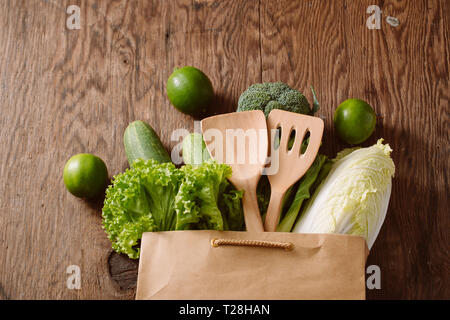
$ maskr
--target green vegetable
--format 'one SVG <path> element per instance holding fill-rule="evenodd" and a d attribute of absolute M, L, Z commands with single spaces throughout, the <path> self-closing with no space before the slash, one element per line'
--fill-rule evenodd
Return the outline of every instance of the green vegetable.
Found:
<path fill-rule="evenodd" d="M 270 185 L 267 175 L 263 175 L 260 179 L 257 186 L 257 192 L 256 190 L 257 196 L 258 206 L 261 214 L 264 215 L 267 211 L 268 206 L 269 204 L 271 192 Z"/>
<path fill-rule="evenodd" d="M 218 205 L 223 217 L 224 223 L 224 230 L 245 231 L 244 216 L 242 205 L 242 200 L 244 192 L 236 190 L 231 184 L 227 184 L 223 189 L 225 190 L 219 196 Z"/>
<path fill-rule="evenodd" d="M 176 199 L 177 224 L 176 230 L 193 229 L 203 229 L 224 230 L 229 229 L 229 224 L 231 224 L 239 230 L 242 228 L 243 214 L 240 203 L 243 193 L 238 194 L 234 192 L 229 193 L 231 189 L 227 178 L 231 177 L 231 167 L 211 161 L 200 166 L 185 165 L 180 170 L 186 175 L 180 186 Z M 222 196 L 222 212 L 219 208 L 219 200 Z"/>
<path fill-rule="evenodd" d="M 290 232 L 296 220 L 301 207 L 304 200 L 310 198 L 310 189 L 313 185 L 317 178 L 322 167 L 326 161 L 327 157 L 323 155 L 317 155 L 317 156 L 313 163 L 309 169 L 306 173 L 299 181 L 299 185 L 295 194 L 295 196 L 288 210 L 281 221 L 277 227 L 277 231 L 282 232 Z"/>
<path fill-rule="evenodd" d="M 183 178 L 183 174 L 171 163 L 165 163 L 159 164 L 154 160 L 145 161 L 137 158 L 130 169 L 113 177 L 113 184 L 108 187 L 102 213 L 104 227 L 115 251 L 128 254 L 129 258 L 139 258 L 139 249 L 133 248 L 141 237 L 143 232 L 150 231 L 163 231 L 175 229 L 176 222 L 175 201 L 176 194 Z"/>
<path fill-rule="evenodd" d="M 308 204 L 301 214 L 300 218 L 292 231 L 299 233 L 338 233 L 358 235 L 365 237 L 370 250 L 379 232 L 387 211 L 391 190 L 392 178 L 395 172 L 395 166 L 390 156 L 392 150 L 388 144 L 384 145 L 381 138 L 376 144 L 370 147 L 353 150 L 343 150 L 334 161 L 329 173 L 314 193 Z"/>
<path fill-rule="evenodd" d="M 244 192 L 235 190 L 233 186 L 225 179 L 223 179 L 221 184 L 217 186 L 208 184 L 208 188 L 219 190 L 219 197 L 218 206 L 223 217 L 224 226 L 224 230 L 243 230 L 243 213 L 241 201 Z M 184 138 L 182 146 L 183 163 L 195 166 L 206 162 L 210 162 L 211 158 L 204 142 L 202 134 L 198 133 L 191 133 Z M 187 216 L 192 219 L 193 214 L 183 209 Z M 199 185 L 197 190 L 205 190 L 206 186 Z M 200 170 L 199 174 L 207 175 L 206 170 Z M 189 166 L 185 166 L 183 170 L 192 170 Z M 205 203 L 202 203 L 202 208 L 206 207 Z M 214 212 L 216 212 L 215 206 L 213 203 Z M 227 169 L 227 174 L 229 174 Z"/>
<path fill-rule="evenodd" d="M 259 83 L 251 85 L 247 90 L 242 93 L 238 101 L 238 106 L 237 111 L 262 110 L 267 118 L 272 109 L 279 109 L 304 114 L 314 114 L 319 108 L 314 89 L 313 91 L 314 101 L 313 108 L 311 108 L 307 99 L 301 92 L 290 87 L 286 84 L 281 82 L 268 82 L 264 83 Z"/>
<path fill-rule="evenodd" d="M 124 142 L 125 150 L 130 167 L 134 161 L 139 158 L 145 160 L 153 159 L 160 163 L 165 162 L 171 162 L 171 159 L 167 151 L 162 144 L 158 136 L 150 125 L 142 121 L 138 120 L 129 124 L 124 133 Z"/>
<path fill-rule="evenodd" d="M 148 160 L 136 159 L 131 168 L 113 177 L 113 184 L 108 187 L 102 212 L 103 226 L 110 240 L 115 251 L 126 254 L 131 258 L 139 258 L 139 249 L 135 247 L 142 236 L 142 232 L 178 230 L 190 228 L 194 229 L 235 230 L 241 230 L 243 225 L 243 216 L 241 203 L 242 193 L 233 189 L 226 178 L 231 175 L 231 168 L 226 165 L 221 165 L 211 161 L 198 166 L 185 166 L 180 169 L 176 168 L 172 163 L 157 163 L 154 159 Z"/>
<path fill-rule="evenodd" d="M 327 177 L 332 167 L 333 162 L 334 161 L 327 158 L 322 166 L 316 179 L 313 183 L 310 189 L 310 193 L 313 194 L 314 192 L 325 178 Z"/>
<path fill-rule="evenodd" d="M 107 185 L 108 179 L 108 172 L 105 163 L 97 156 L 90 154 L 83 153 L 72 156 L 65 165 L 63 172 L 63 181 L 68 191 L 76 197 L 85 198 L 94 198 L 103 193 Z"/>
<path fill-rule="evenodd" d="M 311 89 L 313 97 L 313 106 L 311 111 L 311 115 L 312 115 L 319 110 L 320 106 L 319 107 L 319 102 L 318 102 L 314 88 L 311 85 Z"/>
<path fill-rule="evenodd" d="M 199 165 L 206 161 L 207 161 L 211 158 L 204 142 L 202 134 L 198 133 L 190 133 L 183 139 L 182 146 L 182 152 L 183 160 L 185 164 Z"/>

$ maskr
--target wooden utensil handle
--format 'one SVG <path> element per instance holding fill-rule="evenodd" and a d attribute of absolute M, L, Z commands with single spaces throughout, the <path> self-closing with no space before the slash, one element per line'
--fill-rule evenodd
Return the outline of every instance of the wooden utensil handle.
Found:
<path fill-rule="evenodd" d="M 248 185 L 247 186 L 244 193 L 243 200 L 243 205 L 244 217 L 247 231 L 260 232 L 264 232 L 264 230 L 260 213 L 258 205 L 256 191 L 256 187 L 252 187 Z"/>
<path fill-rule="evenodd" d="M 267 232 L 275 232 L 278 224 L 281 211 L 282 202 L 284 194 L 285 193 L 279 192 L 275 191 L 277 190 L 272 190 L 269 204 L 264 224 L 264 230 Z"/>

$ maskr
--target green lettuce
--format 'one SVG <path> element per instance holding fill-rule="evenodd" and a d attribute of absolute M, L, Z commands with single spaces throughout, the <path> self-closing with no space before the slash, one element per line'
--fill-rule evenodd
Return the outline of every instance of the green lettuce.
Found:
<path fill-rule="evenodd" d="M 243 190 L 236 190 L 230 183 L 225 187 L 225 191 L 219 196 L 219 200 L 218 204 L 223 217 L 224 223 L 224 230 L 243 231 L 245 230 L 244 216 L 242 204 L 242 200 L 244 192 Z"/>
<path fill-rule="evenodd" d="M 180 170 L 185 174 L 185 178 L 181 184 L 176 199 L 177 224 L 176 230 L 193 229 L 204 229 L 225 230 L 229 229 L 231 225 L 239 230 L 242 226 L 243 216 L 241 204 L 242 192 L 233 192 L 227 178 L 231 177 L 232 170 L 230 166 L 212 161 L 208 161 L 199 166 L 191 165 L 185 165 Z M 222 206 L 222 211 L 218 208 Z"/>
<path fill-rule="evenodd" d="M 128 169 L 123 173 L 114 176 L 112 185 L 107 188 L 106 195 L 102 212 L 103 226 L 111 241 L 113 249 L 120 253 L 126 253 L 131 258 L 139 258 L 139 249 L 134 248 L 145 231 L 162 231 L 174 229 L 176 224 L 175 197 L 183 175 L 172 163 L 158 163 L 153 160 L 146 161 L 139 159 L 133 163 L 132 168 Z"/>
<path fill-rule="evenodd" d="M 116 252 L 126 254 L 131 258 L 139 258 L 139 248 L 137 248 L 143 232 L 189 229 L 242 230 L 244 222 L 241 201 L 243 193 L 234 189 L 227 179 L 231 174 L 231 167 L 210 161 L 199 166 L 192 166 L 188 165 L 178 169 L 171 163 L 159 163 L 154 160 L 146 160 L 138 159 L 133 162 L 132 167 L 124 172 L 114 176 L 112 183 L 107 189 L 102 214 L 103 226 Z"/>

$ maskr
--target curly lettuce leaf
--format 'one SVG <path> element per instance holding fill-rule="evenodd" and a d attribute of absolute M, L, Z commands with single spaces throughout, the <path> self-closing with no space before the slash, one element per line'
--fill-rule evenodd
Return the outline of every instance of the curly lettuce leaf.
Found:
<path fill-rule="evenodd" d="M 243 230 L 244 221 L 241 200 L 244 192 L 235 190 L 227 179 L 231 174 L 231 167 L 211 161 L 198 166 L 188 165 L 178 169 L 172 163 L 158 163 L 153 160 L 146 160 L 137 159 L 133 163 L 131 168 L 113 178 L 113 184 L 108 187 L 102 212 L 103 220 L 103 226 L 116 252 L 127 254 L 131 258 L 139 258 L 139 251 L 136 247 L 144 232 L 192 229 L 232 230 Z"/>
<path fill-rule="evenodd" d="M 224 230 L 224 221 L 219 206 L 219 197 L 225 190 L 229 183 L 226 178 L 231 177 L 231 167 L 212 161 L 207 161 L 200 166 L 186 165 L 179 169 L 184 173 L 185 177 L 176 196 L 176 207 L 177 219 L 176 230 L 195 229 L 201 229 Z"/>
<path fill-rule="evenodd" d="M 224 221 L 224 230 L 242 231 L 245 230 L 244 217 L 242 205 L 242 200 L 244 191 L 240 190 L 241 191 L 236 190 L 231 184 L 228 184 L 226 191 L 219 195 L 219 200 L 218 204 Z"/>
<path fill-rule="evenodd" d="M 144 231 L 162 231 L 173 230 L 176 224 L 175 197 L 184 174 L 171 163 L 158 163 L 153 160 L 143 160 L 139 159 L 133 162 L 133 167 L 113 177 L 113 184 L 108 187 L 102 212 L 103 226 L 112 244 L 113 249 L 117 252 L 126 254 L 131 258 L 139 258 L 139 249 L 135 248 Z"/>

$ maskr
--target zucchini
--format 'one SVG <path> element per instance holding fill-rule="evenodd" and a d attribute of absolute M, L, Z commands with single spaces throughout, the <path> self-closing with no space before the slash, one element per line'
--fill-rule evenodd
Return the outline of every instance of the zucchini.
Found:
<path fill-rule="evenodd" d="M 151 126 L 145 122 L 138 120 L 129 124 L 124 133 L 124 142 L 125 150 L 128 161 L 131 167 L 134 160 L 140 158 L 146 160 L 153 159 L 160 163 L 167 162 L 171 162 L 171 158 L 161 142 L 158 136 Z"/>

